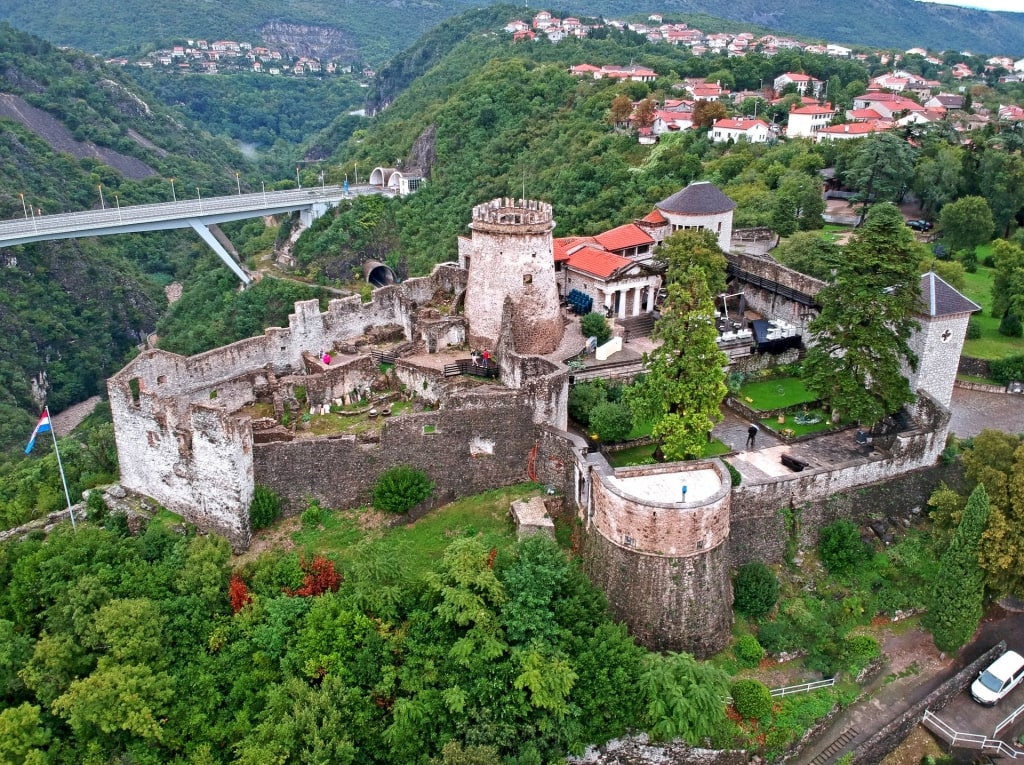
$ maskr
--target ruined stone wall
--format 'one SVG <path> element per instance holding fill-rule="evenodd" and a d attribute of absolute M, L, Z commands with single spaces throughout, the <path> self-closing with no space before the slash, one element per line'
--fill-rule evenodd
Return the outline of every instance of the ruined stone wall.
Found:
<path fill-rule="evenodd" d="M 383 470 L 396 465 L 407 465 L 424 470 L 435 484 L 437 494 L 448 497 L 460 497 L 527 480 L 527 464 L 537 436 L 530 417 L 530 404 L 514 393 L 496 391 L 481 395 L 468 395 L 437 411 L 405 415 L 386 422 L 378 442 L 360 442 L 354 437 L 325 437 L 256 445 L 254 455 L 255 482 L 268 485 L 285 498 L 289 512 L 299 512 L 311 497 L 332 508 L 353 508 L 369 502 L 374 482 Z"/>
<path fill-rule="evenodd" d="M 653 650 L 685 650 L 703 658 L 714 653 L 728 644 L 732 618 L 732 592 L 727 541 L 729 535 L 730 479 L 720 461 L 652 466 L 612 470 L 601 457 L 593 463 L 583 549 L 584 567 L 593 582 L 607 594 L 612 613 L 627 623 L 638 642 Z M 702 501 L 684 504 L 657 502 L 629 495 L 609 482 L 609 477 L 711 469 L 718 474 L 720 489 Z"/>
<path fill-rule="evenodd" d="M 248 518 L 248 509 L 253 490 L 252 435 L 249 420 L 229 417 L 217 408 L 200 405 L 179 407 L 177 402 L 143 391 L 135 399 L 127 380 L 110 380 L 108 390 L 114 421 L 122 485 L 131 490 L 150 496 L 169 509 L 200 527 L 224 535 L 238 551 L 247 547 L 251 533 Z"/>
<path fill-rule="evenodd" d="M 511 328 L 519 351 L 525 354 L 543 354 L 553 352 L 560 343 L 564 327 L 560 312 L 551 233 L 555 225 L 550 205 L 532 200 L 496 199 L 488 203 L 476 206 L 473 211 L 471 243 L 460 240 L 460 262 L 469 263 L 466 292 L 465 312 L 470 324 L 470 343 L 476 347 L 494 347 L 502 330 L 502 316 L 506 299 L 512 300 L 515 320 Z"/>

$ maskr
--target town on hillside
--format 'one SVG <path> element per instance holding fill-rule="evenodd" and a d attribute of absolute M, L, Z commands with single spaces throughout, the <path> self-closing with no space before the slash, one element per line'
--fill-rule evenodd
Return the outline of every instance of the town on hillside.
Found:
<path fill-rule="evenodd" d="M 732 91 L 720 80 L 692 77 L 671 85 L 681 96 L 656 103 L 633 102 L 630 113 L 614 115 L 620 125 L 635 128 L 641 143 L 655 143 L 660 135 L 710 126 L 710 139 L 715 142 L 744 140 L 761 144 L 781 136 L 810 138 L 816 141 L 854 139 L 899 128 L 942 123 L 964 134 L 993 123 L 1015 124 L 1024 119 L 1024 108 L 1015 103 L 1002 104 L 994 111 L 972 104 L 971 88 L 993 82 L 1004 84 L 1024 82 L 1024 60 L 1001 56 L 988 57 L 980 67 L 967 63 L 971 53 L 939 54 L 915 47 L 903 52 L 856 49 L 833 43 L 813 44 L 773 34 L 758 37 L 749 32 L 708 34 L 682 23 L 665 23 L 661 14 L 651 14 L 646 24 L 603 19 L 586 24 L 576 17 L 556 18 L 549 11 L 539 11 L 530 21 L 512 20 L 503 28 L 517 42 L 530 42 L 542 37 L 554 44 L 568 37 L 585 38 L 591 30 L 604 27 L 629 30 L 650 42 L 687 47 L 695 56 L 736 58 L 755 53 L 771 58 L 782 51 L 794 50 L 861 62 L 865 67 L 866 88 L 854 97 L 850 109 L 832 105 L 839 94 L 828 95 L 828 83 L 801 72 L 782 71 L 755 90 Z M 574 76 L 651 83 L 659 79 L 659 72 L 645 66 L 582 61 L 568 69 Z M 926 77 L 900 67 L 910 60 L 928 66 L 933 73 Z M 868 76 L 868 65 L 892 68 L 875 76 Z"/>

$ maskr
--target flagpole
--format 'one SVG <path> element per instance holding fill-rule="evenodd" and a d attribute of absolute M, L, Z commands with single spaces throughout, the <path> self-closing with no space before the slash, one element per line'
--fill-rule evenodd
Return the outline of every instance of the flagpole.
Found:
<path fill-rule="evenodd" d="M 78 531 L 77 530 L 74 514 L 71 504 L 69 492 L 56 439 L 54 424 L 49 412 L 48 405 L 43 408 L 50 423 L 50 431 L 53 438 L 54 448 L 57 459 L 60 474 L 67 503 L 67 506 L 74 531 Z"/>

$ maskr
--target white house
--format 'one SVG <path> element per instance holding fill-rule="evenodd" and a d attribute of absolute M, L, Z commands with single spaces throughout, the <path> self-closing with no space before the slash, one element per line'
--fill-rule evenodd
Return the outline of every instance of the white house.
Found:
<path fill-rule="evenodd" d="M 824 105 L 810 105 L 793 108 L 790 112 L 788 119 L 787 136 L 791 138 L 798 137 L 814 137 L 819 131 L 828 126 L 836 112 L 829 103 Z"/>
<path fill-rule="evenodd" d="M 802 96 L 812 96 L 819 97 L 824 86 L 823 82 L 807 75 L 798 73 L 784 73 L 775 78 L 773 84 L 774 88 L 777 92 L 781 92 L 785 87 L 791 84 L 795 85 L 797 92 Z"/>
<path fill-rule="evenodd" d="M 730 140 L 737 141 L 742 138 L 751 143 L 767 143 L 772 135 L 767 123 L 760 119 L 734 118 L 736 119 L 719 119 L 714 122 L 709 134 L 712 142 L 724 142 Z"/>

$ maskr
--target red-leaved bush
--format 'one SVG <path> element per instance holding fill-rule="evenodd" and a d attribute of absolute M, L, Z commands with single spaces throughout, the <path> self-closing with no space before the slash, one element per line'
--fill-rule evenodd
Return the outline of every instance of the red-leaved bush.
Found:
<path fill-rule="evenodd" d="M 229 597 L 231 606 L 233 613 L 237 613 L 246 605 L 253 600 L 244 581 L 237 575 L 232 575 L 229 588 Z"/>
<path fill-rule="evenodd" d="M 333 561 L 320 556 L 315 556 L 309 565 L 303 560 L 300 564 L 305 574 L 302 586 L 294 590 L 286 589 L 286 593 L 293 596 L 308 597 L 320 595 L 327 591 L 336 592 L 342 581 L 342 576 L 335 570 Z"/>

